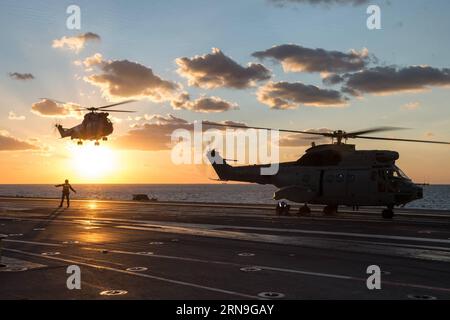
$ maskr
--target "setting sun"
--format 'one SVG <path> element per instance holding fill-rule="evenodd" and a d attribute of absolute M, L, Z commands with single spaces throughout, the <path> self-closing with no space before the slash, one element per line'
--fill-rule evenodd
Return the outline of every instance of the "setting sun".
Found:
<path fill-rule="evenodd" d="M 117 160 L 115 152 L 106 146 L 95 146 L 91 144 L 86 144 L 82 146 L 71 145 L 69 148 L 71 156 L 71 163 L 80 178 L 89 179 L 96 179 L 103 178 L 114 171 L 117 167 Z"/>

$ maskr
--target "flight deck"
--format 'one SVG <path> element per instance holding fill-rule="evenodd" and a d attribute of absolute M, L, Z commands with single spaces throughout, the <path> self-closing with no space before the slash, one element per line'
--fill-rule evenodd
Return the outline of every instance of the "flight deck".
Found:
<path fill-rule="evenodd" d="M 2 241 L 2 257 L 0 271 L 0 299 L 264 299 L 450 299 L 450 212 L 444 211 L 397 209 L 394 220 L 385 220 L 380 215 L 380 208 L 361 208 L 358 212 L 344 206 L 335 216 L 324 216 L 320 207 L 312 206 L 312 214 L 297 216 L 276 216 L 274 206 L 269 205 L 73 200 L 70 208 L 57 208 L 58 199 L 0 198 L 0 233 L 6 236 Z M 67 267 L 77 265 L 81 272 L 81 289 L 67 289 Z M 374 265 L 381 269 L 381 289 L 369 289 L 367 268 Z M 295 214 L 297 206 L 290 211 Z"/>

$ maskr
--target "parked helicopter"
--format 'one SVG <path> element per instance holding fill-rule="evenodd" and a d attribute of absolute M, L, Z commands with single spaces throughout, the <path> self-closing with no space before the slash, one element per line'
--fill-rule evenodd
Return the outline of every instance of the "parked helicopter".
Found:
<path fill-rule="evenodd" d="M 399 159 L 399 153 L 395 151 L 381 150 L 356 150 L 354 144 L 346 144 L 347 139 L 362 139 L 413 142 L 444 144 L 450 144 L 450 142 L 404 139 L 364 136 L 370 133 L 401 129 L 392 127 L 381 127 L 347 133 L 341 129 L 331 132 L 317 132 L 290 130 L 280 130 L 278 131 L 329 137 L 333 140 L 331 144 L 315 145 L 314 143 L 298 161 L 280 163 L 278 172 L 274 175 L 260 175 L 260 169 L 270 165 L 231 166 L 214 150 L 208 152 L 208 158 L 221 181 L 238 181 L 262 184 L 271 184 L 279 188 L 274 195 L 275 200 L 285 199 L 293 202 L 305 204 L 299 209 L 299 214 L 307 214 L 311 212 L 307 204 L 318 204 L 325 205 L 323 210 L 326 215 L 337 213 L 338 205 L 355 206 L 382 206 L 387 208 L 382 211 L 382 217 L 391 220 L 394 216 L 394 206 L 401 206 L 423 197 L 423 191 L 421 187 L 413 182 L 394 162 Z M 245 129 L 275 130 L 268 128 L 243 126 L 239 125 L 211 124 L 211 126 L 234 127 Z M 277 214 L 283 212 L 282 208 L 290 208 L 286 203 L 278 203 L 277 208 Z"/>
<path fill-rule="evenodd" d="M 72 139 L 78 139 L 77 145 L 82 145 L 84 140 L 95 140 L 95 145 L 99 146 L 99 140 L 107 141 L 107 136 L 113 132 L 113 125 L 108 117 L 110 112 L 114 112 L 131 113 L 136 111 L 118 110 L 112 110 L 107 108 L 128 103 L 135 102 L 135 100 L 129 100 L 98 107 L 79 108 L 74 111 L 90 111 L 85 114 L 82 123 L 71 128 L 63 128 L 63 126 L 59 124 L 55 125 L 62 138 L 70 137 Z M 63 104 L 63 102 L 55 101 L 57 100 L 47 99 L 56 103 Z M 107 111 L 109 112 L 97 112 L 103 110 Z"/>

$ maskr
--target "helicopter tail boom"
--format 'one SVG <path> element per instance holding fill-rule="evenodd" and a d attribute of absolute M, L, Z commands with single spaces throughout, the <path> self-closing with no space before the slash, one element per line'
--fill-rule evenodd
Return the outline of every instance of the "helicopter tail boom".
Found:
<path fill-rule="evenodd" d="M 228 164 L 227 164 L 226 160 L 222 158 L 219 154 L 219 153 L 214 150 L 208 152 L 207 156 L 213 167 L 213 168 L 218 176 L 220 181 L 225 181 L 229 180 L 230 174 L 232 167 Z"/>
<path fill-rule="evenodd" d="M 267 165 L 236 166 L 231 166 L 221 157 L 217 151 L 213 150 L 208 152 L 207 156 L 219 178 L 222 181 L 233 181 L 248 182 L 262 184 L 267 184 L 271 183 L 270 176 L 261 175 L 261 167 L 267 167 Z"/>
<path fill-rule="evenodd" d="M 69 129 L 64 129 L 62 125 L 56 125 L 56 127 L 61 136 L 61 138 L 69 137 L 71 134 Z"/>

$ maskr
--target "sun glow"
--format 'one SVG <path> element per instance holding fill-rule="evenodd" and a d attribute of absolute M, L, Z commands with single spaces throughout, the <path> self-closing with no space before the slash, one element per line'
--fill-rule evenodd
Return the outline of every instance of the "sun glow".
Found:
<path fill-rule="evenodd" d="M 71 160 L 72 166 L 80 177 L 85 179 L 94 180 L 104 178 L 115 171 L 117 167 L 117 161 L 115 152 L 107 147 L 102 145 L 96 146 L 90 144 L 86 144 L 82 146 L 70 146 L 69 148 L 71 156 Z"/>

